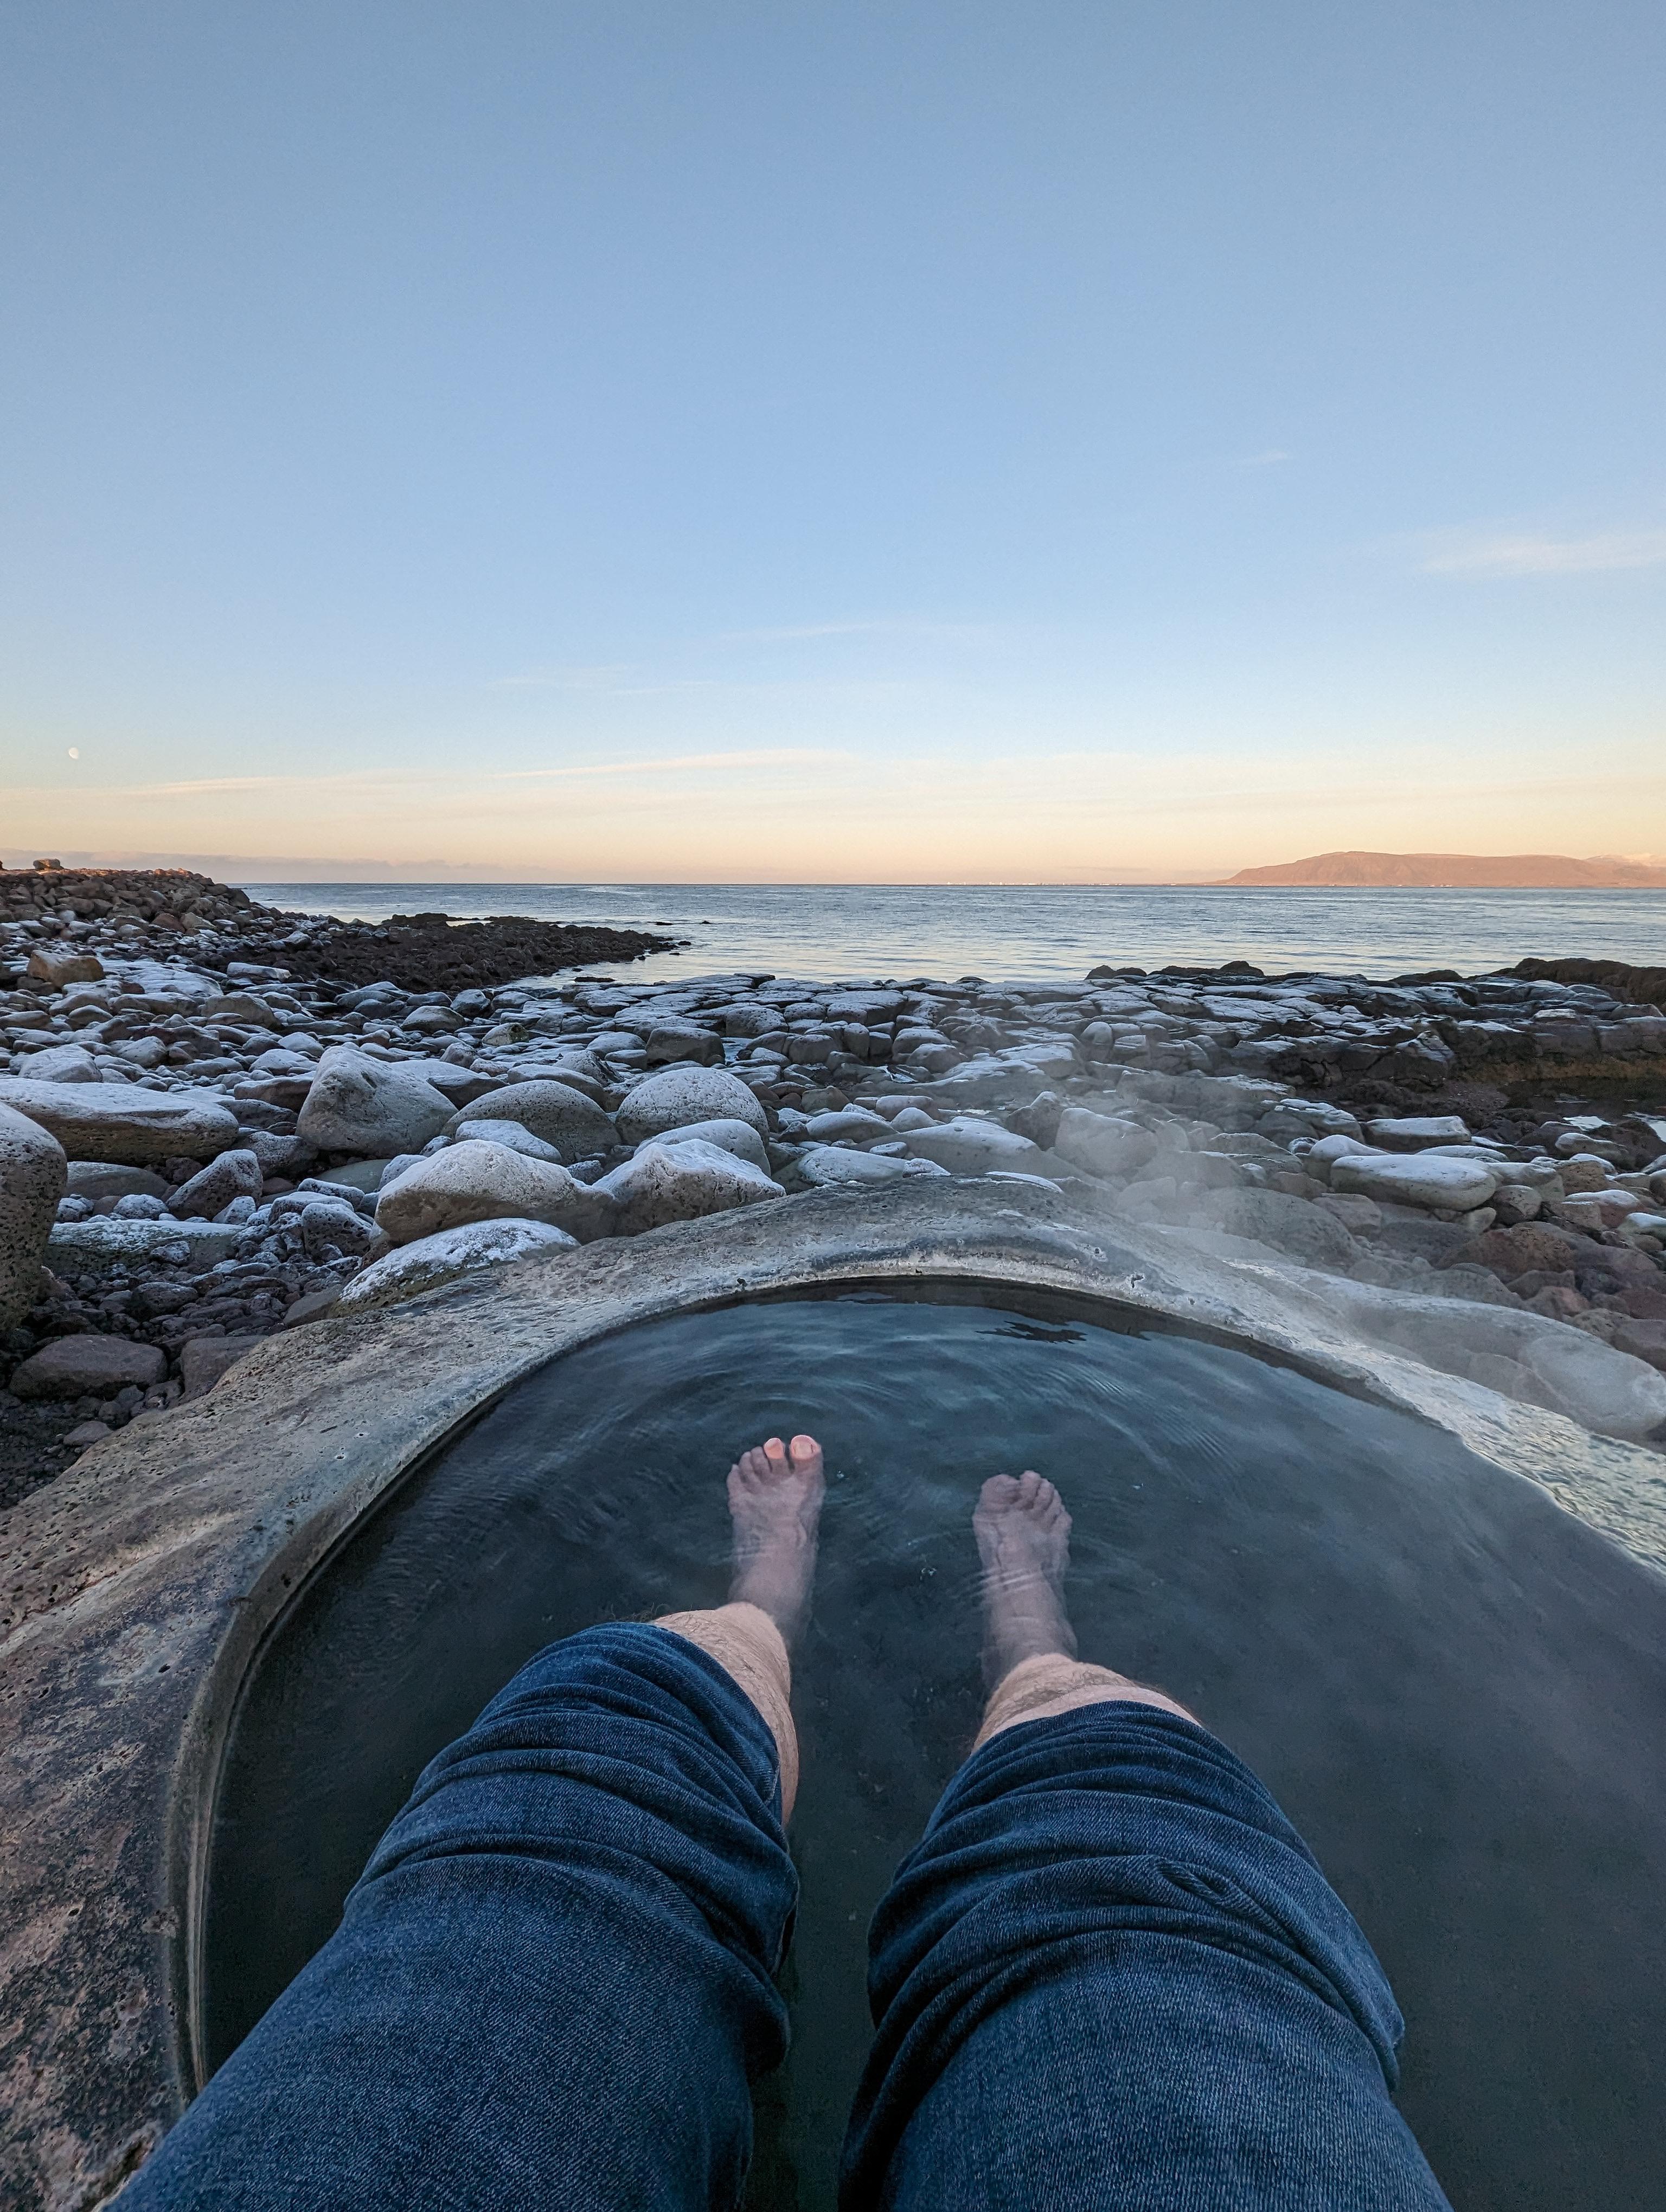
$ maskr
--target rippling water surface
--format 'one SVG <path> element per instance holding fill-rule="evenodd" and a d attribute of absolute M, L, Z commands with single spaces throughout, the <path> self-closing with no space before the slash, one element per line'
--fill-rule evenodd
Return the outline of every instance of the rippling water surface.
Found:
<path fill-rule="evenodd" d="M 693 940 L 686 951 L 629 964 L 634 975 L 672 977 L 694 970 L 751 969 L 818 978 L 897 977 L 1078 978 L 1099 962 L 1151 968 L 1245 959 L 1270 971 L 1306 969 L 1381 977 L 1439 966 L 1482 972 L 1529 957 L 1600 957 L 1648 965 L 1666 963 L 1666 891 L 1403 890 L 1216 887 L 525 885 L 415 883 L 245 884 L 253 896 L 285 908 L 379 921 L 395 912 L 442 911 L 459 916 L 508 914 L 665 930 Z"/>
<path fill-rule="evenodd" d="M 1666 1587 L 1529 1486 L 1474 1459 L 1442 1432 L 1235 1350 L 1170 1334 L 1122 1333 L 1041 1304 L 1021 1311 L 848 1297 L 754 1304 L 645 1324 L 553 1364 L 515 1388 L 349 1543 L 271 1644 L 236 1723 L 215 1829 L 206 1936 L 210 2046 L 222 2057 L 335 1924 L 344 1894 L 422 1767 L 544 1642 L 590 1623 L 721 1601 L 727 1576 L 723 1473 L 745 1443 L 806 1426 L 825 1443 L 830 1478 L 815 1611 L 794 1685 L 806 1773 L 792 1839 L 804 1893 L 788 1983 L 794 2050 L 761 2094 L 753 2212 L 827 2212 L 848 2103 L 869 2039 L 863 1984 L 866 1919 L 974 1734 L 982 1699 L 973 1502 L 986 1475 L 1034 1464 L 1059 1480 L 1076 1521 L 1068 1596 L 1085 1656 L 1169 1686 L 1261 1771 L 1296 1820 L 1383 1956 L 1409 2024 L 1402 2102 L 1459 2212 L 1641 2212 L 1666 2204 L 1666 1778 L 1657 1753 L 1666 1717 Z"/>

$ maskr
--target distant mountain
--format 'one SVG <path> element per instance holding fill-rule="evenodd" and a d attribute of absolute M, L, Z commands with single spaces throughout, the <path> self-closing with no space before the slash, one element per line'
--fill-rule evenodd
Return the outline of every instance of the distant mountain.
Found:
<path fill-rule="evenodd" d="M 1277 866 L 1244 869 L 1223 881 L 1233 885 L 1361 887 L 1613 888 L 1666 889 L 1666 869 L 1605 855 L 1585 860 L 1541 854 L 1499 856 L 1451 854 L 1400 854 L 1350 851 L 1329 853 Z"/>

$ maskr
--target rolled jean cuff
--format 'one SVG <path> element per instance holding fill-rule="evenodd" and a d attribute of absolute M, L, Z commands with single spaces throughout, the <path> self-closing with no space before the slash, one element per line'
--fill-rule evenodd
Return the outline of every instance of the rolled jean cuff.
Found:
<path fill-rule="evenodd" d="M 777 1626 L 759 1607 L 739 1601 L 715 1608 L 676 1613 L 660 1617 L 652 1625 L 694 1644 L 726 1670 L 760 1713 L 775 1740 L 779 1757 L 783 1823 L 790 1817 L 799 1781 L 800 1753 L 790 1708 L 791 1668 L 787 1646 Z"/>

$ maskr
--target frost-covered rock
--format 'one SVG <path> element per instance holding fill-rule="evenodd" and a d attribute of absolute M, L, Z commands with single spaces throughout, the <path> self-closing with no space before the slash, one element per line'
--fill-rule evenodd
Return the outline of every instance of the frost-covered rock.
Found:
<path fill-rule="evenodd" d="M 485 1092 L 453 1116 L 448 1126 L 454 1135 L 466 1121 L 502 1121 L 515 1123 L 553 1148 L 562 1162 L 585 1159 L 611 1148 L 618 1140 L 611 1118 L 593 1099 L 569 1085 L 555 1079 L 534 1079 L 513 1084 Z"/>
<path fill-rule="evenodd" d="M 173 1193 L 170 1208 L 177 1217 L 213 1219 L 235 1198 L 246 1195 L 259 1200 L 264 1179 L 260 1161 L 252 1150 L 234 1149 L 225 1152 Z"/>
<path fill-rule="evenodd" d="M 534 1158 L 494 1141 L 465 1139 L 423 1159 L 380 1191 L 375 1207 L 376 1225 L 398 1245 L 404 1245 L 473 1223 L 500 1218 L 532 1220 L 558 1227 L 582 1243 L 611 1233 L 619 1208 L 602 1187 L 581 1184 L 560 1164 Z"/>
<path fill-rule="evenodd" d="M 419 1149 L 447 1127 L 455 1111 L 452 1101 L 404 1065 L 378 1060 L 350 1046 L 334 1046 L 325 1052 L 298 1115 L 297 1134 L 324 1151 L 350 1151 L 381 1157 Z"/>
<path fill-rule="evenodd" d="M 742 1120 L 724 1118 L 699 1122 L 666 1131 L 653 1141 L 663 1144 L 678 1144 L 694 1140 L 714 1145 L 769 1173 L 770 1164 L 764 1141 L 754 1127 Z"/>
<path fill-rule="evenodd" d="M 1351 1153 L 1331 1161 L 1330 1186 L 1338 1193 L 1359 1194 L 1378 1200 L 1462 1212 L 1485 1206 L 1499 1184 L 1499 1173 L 1478 1159 L 1423 1155 L 1376 1155 Z"/>
<path fill-rule="evenodd" d="M 96 1083 L 101 1080 L 100 1073 L 91 1054 L 80 1045 L 68 1043 L 25 1052 L 18 1060 L 17 1073 L 21 1079 L 56 1083 Z"/>
<path fill-rule="evenodd" d="M 128 1083 L 43 1083 L 0 1078 L 0 1102 L 50 1131 L 70 1158 L 143 1166 L 173 1157 L 210 1159 L 238 1140 L 236 1118 L 218 1097 L 195 1091 L 161 1092 Z"/>
<path fill-rule="evenodd" d="M 618 1202 L 620 1233 L 632 1235 L 666 1224 L 785 1196 L 782 1187 L 751 1164 L 718 1146 L 696 1139 L 666 1144 L 653 1141 L 642 1145 L 634 1156 L 594 1187 Z"/>
<path fill-rule="evenodd" d="M 553 1257 L 578 1249 L 577 1239 L 553 1225 L 526 1219 L 495 1219 L 475 1222 L 402 1246 L 367 1267 L 348 1283 L 331 1310 L 345 1314 L 390 1306 L 478 1272 L 532 1256 Z"/>
<path fill-rule="evenodd" d="M 798 1169 L 806 1181 L 818 1187 L 873 1184 L 919 1176 L 946 1176 L 950 1170 L 938 1164 L 923 1159 L 846 1149 L 833 1146 L 818 1146 L 808 1149 L 799 1158 Z"/>
<path fill-rule="evenodd" d="M 557 1148 L 534 1134 L 521 1123 L 501 1119 L 478 1119 L 461 1121 L 451 1133 L 455 1142 L 479 1141 L 496 1144 L 531 1158 L 559 1164 L 562 1158 Z"/>
<path fill-rule="evenodd" d="M 1364 1134 L 1378 1149 L 1398 1152 L 1416 1152 L 1431 1146 L 1462 1143 L 1470 1136 L 1467 1125 L 1459 1115 L 1377 1118 L 1365 1123 Z"/>
<path fill-rule="evenodd" d="M 1034 1173 L 1044 1165 L 1046 1155 L 1032 1140 L 995 1122 L 972 1116 L 958 1116 L 931 1127 L 908 1132 L 906 1140 L 913 1155 L 935 1163 L 953 1175 L 975 1176 L 996 1169 Z"/>
<path fill-rule="evenodd" d="M 720 1068 L 672 1067 L 645 1079 L 629 1092 L 615 1116 L 620 1139 L 635 1146 L 674 1128 L 710 1120 L 738 1119 L 748 1123 L 761 1134 L 767 1133 L 768 1121 L 763 1107 L 743 1080 Z"/>

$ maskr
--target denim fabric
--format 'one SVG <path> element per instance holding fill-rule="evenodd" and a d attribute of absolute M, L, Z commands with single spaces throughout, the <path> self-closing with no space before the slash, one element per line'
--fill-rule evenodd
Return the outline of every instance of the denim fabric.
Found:
<path fill-rule="evenodd" d="M 1402 2024 L 1375 1955 L 1292 1826 L 1250 1770 L 1201 1727 L 1148 1707 L 1112 1702 L 1016 1726 L 993 1739 L 963 1765 L 878 1912 L 871 1933 L 870 1997 L 879 2029 L 847 2137 L 841 2199 L 846 2212 L 1411 2212 L 1446 2203 L 1391 2097 Z"/>
<path fill-rule="evenodd" d="M 757 1712 L 721 1666 L 685 1639 L 652 1626 L 593 1629 L 543 1651 L 424 1773 L 347 1901 L 341 1927 L 216 2075 L 120 2200 L 128 2212 L 733 2212 L 752 2140 L 750 2085 L 785 2055 L 786 2014 L 773 1982 L 790 1937 L 797 1885 L 781 1828 L 776 1746 Z M 1252 1774 L 1202 1729 L 1147 1708 L 1111 1704 L 1020 1725 L 994 1739 L 963 1766 L 874 1920 L 871 1987 L 879 2033 L 846 2146 L 844 2212 L 1421 2212 L 1445 2203 L 1389 2098 L 1402 2025 L 1376 1959 L 1294 1832 Z"/>
<path fill-rule="evenodd" d="M 752 2143 L 750 2082 L 785 2055 L 787 2014 L 772 1978 L 784 1956 L 798 1887 L 781 1828 L 776 1746 L 756 1710 L 719 1665 L 686 1640 L 648 1626 L 592 1629 L 540 1653 L 425 1771 L 347 1901 L 340 1928 L 223 2066 L 123 2195 L 123 2212 L 705 2212 L 738 2199 Z"/>

